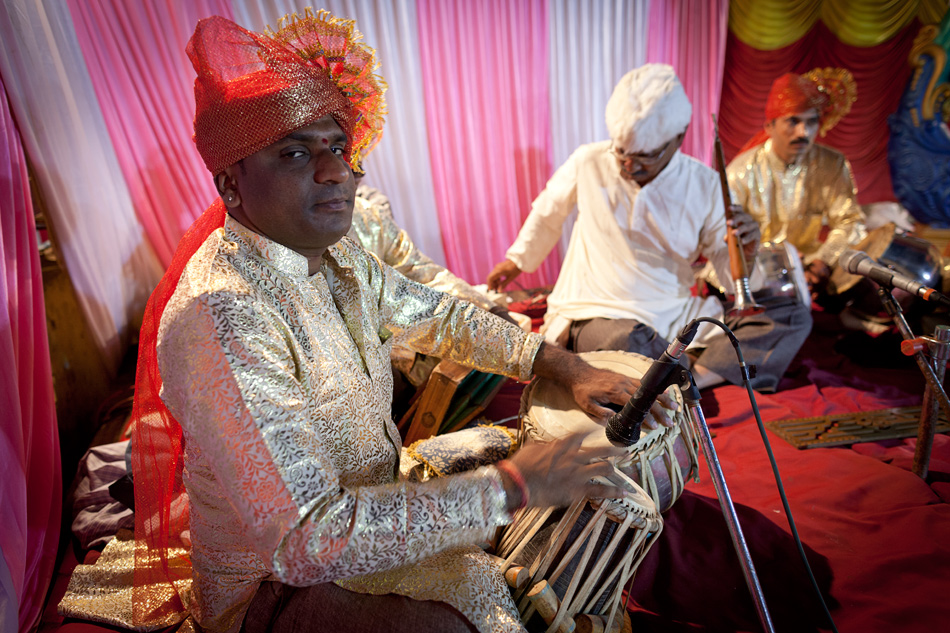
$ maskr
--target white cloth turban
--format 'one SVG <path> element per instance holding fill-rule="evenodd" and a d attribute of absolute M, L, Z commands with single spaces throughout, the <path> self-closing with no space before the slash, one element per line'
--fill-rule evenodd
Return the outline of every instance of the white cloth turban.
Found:
<path fill-rule="evenodd" d="M 608 102 L 606 109 L 606 122 L 608 131 L 615 147 L 626 153 L 647 153 L 658 149 L 686 129 L 691 119 L 692 108 L 683 88 L 672 67 L 665 64 L 647 64 L 629 72 L 621 78 Z"/>

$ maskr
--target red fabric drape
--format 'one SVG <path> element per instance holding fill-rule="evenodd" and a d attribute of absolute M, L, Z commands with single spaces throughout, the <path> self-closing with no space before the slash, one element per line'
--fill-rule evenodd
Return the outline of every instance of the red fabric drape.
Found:
<path fill-rule="evenodd" d="M 857 85 L 858 95 L 850 113 L 819 142 L 841 151 L 851 162 L 858 190 L 858 199 L 862 204 L 895 200 L 887 158 L 888 127 L 886 118 L 895 111 L 906 86 L 911 70 L 906 60 L 920 25 L 916 20 L 889 41 L 874 47 L 858 47 L 842 44 L 821 21 L 796 43 L 776 50 L 761 51 L 744 44 L 731 32 L 728 37 L 720 116 L 720 133 L 727 161 L 732 159 L 747 140 L 763 127 L 764 109 L 772 82 L 786 72 L 802 73 L 817 67 L 844 67 L 852 72 Z"/>
<path fill-rule="evenodd" d="M 135 399 L 131 417 L 133 433 L 132 469 L 135 476 L 135 533 L 140 545 L 136 549 L 133 598 L 134 619 L 137 623 L 167 626 L 176 622 L 183 607 L 176 585 L 191 576 L 190 556 L 177 553 L 185 546 L 180 537 L 187 530 L 189 517 L 182 481 L 183 457 L 183 431 L 160 398 L 162 381 L 158 367 L 156 350 L 158 330 L 162 315 L 190 258 L 212 232 L 224 225 L 226 210 L 220 197 L 201 215 L 181 239 L 170 266 L 149 299 L 141 330 L 137 366 Z M 162 603 L 155 600 L 156 588 L 167 592 L 168 600 Z"/>
<path fill-rule="evenodd" d="M 42 277 L 26 163 L 20 136 L 13 121 L 3 82 L 0 78 L 0 512 L 4 513 L 0 526 L 0 564 L 6 570 L 0 569 L 0 624 L 5 630 L 18 621 L 17 629 L 24 633 L 32 629 L 41 612 L 52 575 L 59 540 L 62 493 L 60 456 L 46 323 Z M 5 579 L 12 583 L 13 595 L 3 595 L 8 589 Z"/>

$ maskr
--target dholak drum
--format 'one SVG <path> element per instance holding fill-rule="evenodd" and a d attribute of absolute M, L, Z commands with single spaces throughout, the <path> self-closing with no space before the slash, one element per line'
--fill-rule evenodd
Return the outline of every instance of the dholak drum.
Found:
<path fill-rule="evenodd" d="M 697 473 L 698 443 L 687 417 L 685 404 L 678 388 L 673 386 L 667 392 L 679 405 L 679 410 L 669 412 L 675 423 L 673 427 L 663 427 L 653 430 L 642 427 L 640 440 L 630 448 L 629 454 L 616 462 L 616 466 L 645 490 L 662 513 L 669 509 L 682 492 L 687 479 Z M 608 446 L 604 426 L 595 421 L 578 407 L 570 394 L 553 382 L 540 379 L 531 383 L 524 391 L 521 406 L 521 417 L 525 435 L 532 441 L 550 442 L 575 432 L 589 432 L 583 446 Z M 581 352 L 580 356 L 595 367 L 612 370 L 634 378 L 640 378 L 653 362 L 642 355 L 620 351 Z"/>
<path fill-rule="evenodd" d="M 639 442 L 630 448 L 629 454 L 615 462 L 616 470 L 610 481 L 624 484 L 632 494 L 621 500 L 585 500 L 566 510 L 536 509 L 523 510 L 501 535 L 495 552 L 504 559 L 506 578 L 515 591 L 515 600 L 526 625 L 537 612 L 551 631 L 570 631 L 585 618 L 603 616 L 601 624 L 609 627 L 623 616 L 619 607 L 622 590 L 634 576 L 637 568 L 662 529 L 662 520 L 658 507 L 668 508 L 682 492 L 684 481 L 696 467 L 696 443 L 685 419 L 683 399 L 674 387 L 671 395 L 681 403 L 679 411 L 670 413 L 678 424 L 653 431 L 645 429 Z M 526 442 L 548 442 L 578 431 L 590 430 L 585 446 L 608 444 L 603 427 L 578 408 L 571 396 L 553 382 L 538 379 L 526 388 L 522 401 L 522 422 Z M 642 356 L 618 351 L 584 353 L 580 356 L 596 367 L 609 369 L 634 377 L 641 377 L 652 361 Z"/>

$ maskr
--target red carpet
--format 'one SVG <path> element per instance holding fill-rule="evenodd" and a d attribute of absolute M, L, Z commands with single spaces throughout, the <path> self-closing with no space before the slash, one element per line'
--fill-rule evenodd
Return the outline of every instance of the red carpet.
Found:
<path fill-rule="evenodd" d="M 808 558 L 840 632 L 883 633 L 949 630 L 950 607 L 950 437 L 938 436 L 933 450 L 928 483 L 910 473 L 914 439 L 860 444 L 853 447 L 797 450 L 772 433 L 768 434 Z M 664 533 L 639 569 L 631 591 L 629 608 L 637 633 L 695 631 L 724 632 L 761 630 L 703 459 L 700 484 L 690 483 L 681 499 L 667 512 Z M 794 545 L 745 390 L 732 385 L 704 391 L 702 404 L 733 501 L 755 563 L 776 631 L 829 631 Z M 919 404 L 924 382 L 915 364 L 897 354 L 897 340 L 835 335 L 822 331 L 819 323 L 776 394 L 756 396 L 764 421 Z M 98 633 L 113 629 L 80 622 L 64 623 L 55 614 L 55 603 L 64 590 L 69 566 L 65 564 L 41 631 L 65 633 Z M 489 409 L 493 420 L 517 413 L 521 386 L 508 385 Z"/>
<path fill-rule="evenodd" d="M 950 609 L 950 437 L 937 436 L 931 459 L 929 484 L 911 473 L 915 439 L 858 444 L 851 447 L 798 450 L 770 432 L 769 438 L 801 538 L 839 632 L 947 631 Z M 664 534 L 637 572 L 629 606 L 636 631 L 762 631 L 726 527 L 706 464 L 702 459 L 700 484 L 689 483 L 686 493 L 666 515 Z M 744 389 L 727 385 L 704 393 L 702 403 L 726 479 L 777 631 L 830 631 L 794 545 L 763 445 Z M 898 341 L 849 336 L 836 338 L 817 332 L 806 345 L 777 394 L 756 396 L 764 421 L 919 404 L 924 382 L 916 366 L 892 353 Z M 852 343 L 884 367 L 859 366 L 837 351 Z"/>

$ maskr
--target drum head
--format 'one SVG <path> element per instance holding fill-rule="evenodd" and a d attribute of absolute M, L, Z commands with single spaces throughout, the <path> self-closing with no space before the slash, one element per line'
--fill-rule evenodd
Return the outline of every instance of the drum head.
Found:
<path fill-rule="evenodd" d="M 539 379 L 529 387 L 524 397 L 528 408 L 522 411 L 525 430 L 529 438 L 534 441 L 547 442 L 553 441 L 576 432 L 586 432 L 587 436 L 583 442 L 584 447 L 605 447 L 611 445 L 606 437 L 604 425 L 596 421 L 578 407 L 571 394 L 560 385 L 550 380 Z M 622 351 L 582 352 L 579 356 L 595 367 L 614 371 L 633 378 L 640 378 L 652 364 L 651 360 L 641 355 Z M 686 410 L 679 388 L 673 385 L 666 393 L 679 403 L 679 414 Z M 644 426 L 641 430 L 641 439 L 647 436 L 652 432 Z M 674 412 L 670 411 L 669 415 L 673 420 Z"/>
<path fill-rule="evenodd" d="M 873 260 L 878 260 L 887 250 L 895 236 L 896 224 L 889 223 L 870 231 L 865 239 L 855 246 L 854 250 L 866 252 Z M 860 281 L 863 277 L 849 273 L 840 266 L 835 266 L 829 279 L 828 294 L 841 294 L 849 290 Z"/>

